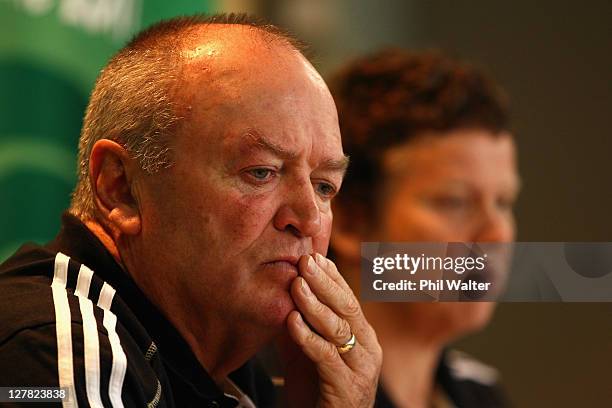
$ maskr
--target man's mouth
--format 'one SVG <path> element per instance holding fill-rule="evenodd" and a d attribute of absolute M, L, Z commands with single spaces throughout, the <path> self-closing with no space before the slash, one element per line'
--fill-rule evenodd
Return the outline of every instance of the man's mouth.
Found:
<path fill-rule="evenodd" d="M 294 276 L 298 276 L 298 269 L 297 265 L 300 257 L 290 256 L 285 257 L 280 257 L 264 263 L 264 268 L 284 275 L 288 274 Z"/>
<path fill-rule="evenodd" d="M 298 262 L 300 257 L 298 256 L 293 256 L 289 255 L 287 256 L 283 256 L 276 258 L 269 262 L 267 263 L 284 262 L 285 262 L 297 267 Z"/>

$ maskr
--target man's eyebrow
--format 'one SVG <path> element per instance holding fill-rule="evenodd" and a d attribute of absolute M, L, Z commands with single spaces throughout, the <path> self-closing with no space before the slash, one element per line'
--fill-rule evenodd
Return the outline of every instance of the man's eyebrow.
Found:
<path fill-rule="evenodd" d="M 320 169 L 341 173 L 343 178 L 349 165 L 349 156 L 344 155 L 341 159 L 328 159 L 323 161 L 323 162 L 319 167 Z"/>
<path fill-rule="evenodd" d="M 289 160 L 297 158 L 298 154 L 295 152 L 290 151 L 267 139 L 261 135 L 258 131 L 254 130 L 250 130 L 245 133 L 243 137 L 248 143 L 264 150 L 267 150 L 279 157 Z"/>
<path fill-rule="evenodd" d="M 289 160 L 297 158 L 298 154 L 297 152 L 290 151 L 267 139 L 259 132 L 253 129 L 251 129 L 245 133 L 243 137 L 250 144 L 269 151 L 279 157 Z M 318 168 L 341 173 L 343 177 L 349 165 L 349 157 L 345 155 L 340 159 L 325 159 Z"/>

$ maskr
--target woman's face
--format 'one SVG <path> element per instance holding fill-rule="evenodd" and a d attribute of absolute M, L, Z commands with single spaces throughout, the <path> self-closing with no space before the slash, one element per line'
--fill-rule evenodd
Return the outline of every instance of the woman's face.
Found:
<path fill-rule="evenodd" d="M 517 173 L 514 142 L 510 134 L 504 133 L 495 135 L 486 130 L 466 129 L 437 134 L 425 134 L 404 145 L 390 149 L 384 157 L 385 177 L 379 226 L 375 231 L 375 239 L 380 241 L 451 242 L 509 242 L 515 239 L 515 225 L 513 206 L 519 190 L 519 177 Z M 487 302 L 456 303 L 409 304 L 413 317 L 433 322 L 440 327 L 446 327 L 454 335 L 481 328 L 488 320 L 495 304 Z"/>

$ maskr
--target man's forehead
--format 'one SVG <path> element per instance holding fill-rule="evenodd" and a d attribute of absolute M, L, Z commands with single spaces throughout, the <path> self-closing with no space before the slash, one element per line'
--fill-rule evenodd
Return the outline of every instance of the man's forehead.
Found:
<path fill-rule="evenodd" d="M 321 77 L 307 60 L 289 44 L 262 38 L 258 28 L 226 25 L 198 36 L 192 33 L 183 50 L 186 68 L 183 73 L 183 81 L 180 91 L 187 108 L 185 116 L 191 123 L 192 133 L 199 133 L 215 125 L 217 131 L 222 128 L 224 135 L 221 139 L 233 139 L 241 135 L 249 148 L 275 147 L 267 150 L 288 155 L 293 136 L 297 134 L 311 134 L 312 142 L 321 146 L 331 160 L 339 161 L 344 160 L 333 99 Z M 232 140 L 222 140 L 224 144 Z"/>
<path fill-rule="evenodd" d="M 308 81 L 318 87 L 326 87 L 321 77 L 306 59 L 286 40 L 255 27 L 228 24 L 195 29 L 187 34 L 181 49 L 183 65 L 180 90 L 184 97 L 190 98 L 194 93 L 206 92 L 208 99 L 217 98 L 219 103 L 240 98 L 250 91 L 255 92 L 276 87 L 282 87 L 289 82 L 301 87 Z"/>

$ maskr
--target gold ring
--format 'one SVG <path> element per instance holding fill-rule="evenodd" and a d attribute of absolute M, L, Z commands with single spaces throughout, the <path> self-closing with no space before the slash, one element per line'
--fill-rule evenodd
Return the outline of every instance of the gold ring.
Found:
<path fill-rule="evenodd" d="M 340 346 L 336 346 L 339 353 L 339 354 L 343 354 L 348 352 L 353 349 L 356 343 L 356 339 L 355 335 L 351 332 L 351 338 L 344 344 Z"/>

